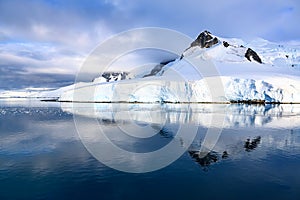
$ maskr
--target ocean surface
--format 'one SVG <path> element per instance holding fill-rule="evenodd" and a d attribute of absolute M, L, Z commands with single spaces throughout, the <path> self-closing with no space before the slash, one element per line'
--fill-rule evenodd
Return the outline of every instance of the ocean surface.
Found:
<path fill-rule="evenodd" d="M 144 104 L 77 104 L 76 106 L 66 103 L 2 100 L 0 104 L 0 199 L 140 199 L 299 199 L 300 195 L 300 105 L 232 105 Z M 143 157 L 150 152 L 159 152 L 149 157 Z M 125 150 L 122 152 L 114 151 L 115 147 Z M 173 145 L 169 150 L 167 145 Z"/>

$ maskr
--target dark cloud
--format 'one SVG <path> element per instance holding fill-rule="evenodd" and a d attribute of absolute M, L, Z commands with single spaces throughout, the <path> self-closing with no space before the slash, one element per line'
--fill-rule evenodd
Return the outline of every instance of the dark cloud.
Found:
<path fill-rule="evenodd" d="M 55 88 L 64 86 L 72 84 L 74 81 L 75 75 L 57 74 L 35 73 L 27 73 L 26 69 L 19 66 L 6 66 L 0 65 L 0 90 L 22 89 L 31 87 L 36 88 Z"/>

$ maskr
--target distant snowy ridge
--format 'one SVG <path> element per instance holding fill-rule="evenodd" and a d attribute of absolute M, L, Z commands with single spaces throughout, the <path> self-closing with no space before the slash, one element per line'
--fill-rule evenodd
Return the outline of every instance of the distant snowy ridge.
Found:
<path fill-rule="evenodd" d="M 127 72 L 106 72 L 101 75 L 92 82 L 79 83 L 52 91 L 38 92 L 29 95 L 30 97 L 49 98 L 56 98 L 60 101 L 103 102 L 138 102 L 151 103 L 158 102 L 185 103 L 216 102 L 220 103 L 239 102 L 286 103 L 300 103 L 300 46 L 294 45 L 279 45 L 260 39 L 247 43 L 241 40 L 233 38 L 221 38 L 213 35 L 207 31 L 203 31 L 196 39 L 177 59 L 157 64 L 154 68 L 142 68 Z M 207 77 L 203 78 L 195 68 L 186 60 L 191 59 L 211 62 L 219 74 L 212 77 Z M 206 83 L 213 83 L 214 80 L 222 82 L 224 92 L 213 96 L 211 90 L 216 89 Z"/>

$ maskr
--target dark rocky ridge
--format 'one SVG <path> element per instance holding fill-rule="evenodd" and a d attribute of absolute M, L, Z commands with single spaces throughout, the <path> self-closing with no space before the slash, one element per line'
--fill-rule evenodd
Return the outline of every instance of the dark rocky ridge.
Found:
<path fill-rule="evenodd" d="M 128 73 L 126 72 L 104 72 L 101 76 L 106 79 L 106 82 L 116 81 L 121 80 L 123 80 L 127 79 Z M 120 78 L 121 75 L 121 79 Z"/>
<path fill-rule="evenodd" d="M 200 46 L 202 48 L 209 48 L 214 45 L 218 43 L 219 41 L 217 37 L 213 37 L 209 31 L 205 30 L 206 31 L 201 32 L 197 38 L 196 40 L 191 43 L 191 47 L 198 46 Z"/>
<path fill-rule="evenodd" d="M 175 61 L 174 59 L 172 60 L 162 62 L 154 67 L 149 74 L 144 75 L 143 77 L 146 77 L 153 76 L 160 72 L 164 66 L 171 62 Z"/>
<path fill-rule="evenodd" d="M 223 46 L 227 48 L 228 47 L 230 46 L 228 42 L 224 41 L 223 42 Z"/>
<path fill-rule="evenodd" d="M 245 56 L 250 62 L 251 60 L 251 58 L 259 63 L 262 63 L 262 60 L 261 59 L 255 51 L 250 48 L 248 48 L 245 54 Z"/>

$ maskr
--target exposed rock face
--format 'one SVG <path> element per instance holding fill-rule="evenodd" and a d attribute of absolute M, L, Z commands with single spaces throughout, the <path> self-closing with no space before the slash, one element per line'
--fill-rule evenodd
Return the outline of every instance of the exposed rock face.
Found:
<path fill-rule="evenodd" d="M 166 65 L 160 64 L 157 65 L 152 69 L 150 73 L 143 76 L 144 77 L 154 76 L 155 75 L 162 70 L 162 68 Z"/>
<path fill-rule="evenodd" d="M 201 32 L 195 41 L 191 43 L 191 47 L 198 46 L 200 46 L 202 48 L 209 48 L 214 45 L 218 43 L 219 41 L 217 37 L 213 37 L 209 31 L 205 30 L 206 31 Z"/>
<path fill-rule="evenodd" d="M 102 77 L 106 79 L 106 82 L 109 82 L 114 81 L 123 80 L 127 79 L 128 73 L 126 72 L 106 72 L 102 74 Z"/>
<path fill-rule="evenodd" d="M 262 63 L 262 61 L 260 57 L 259 57 L 257 53 L 250 48 L 248 48 L 245 54 L 245 57 L 250 61 L 254 60 L 258 62 L 258 63 Z"/>
<path fill-rule="evenodd" d="M 149 74 L 144 75 L 143 77 L 153 76 L 160 72 L 164 66 L 171 62 L 176 61 L 174 60 L 168 60 L 170 61 L 166 61 L 162 62 L 154 67 Z"/>
<path fill-rule="evenodd" d="M 228 42 L 224 41 L 223 42 L 223 46 L 227 48 L 228 47 L 230 46 Z"/>

